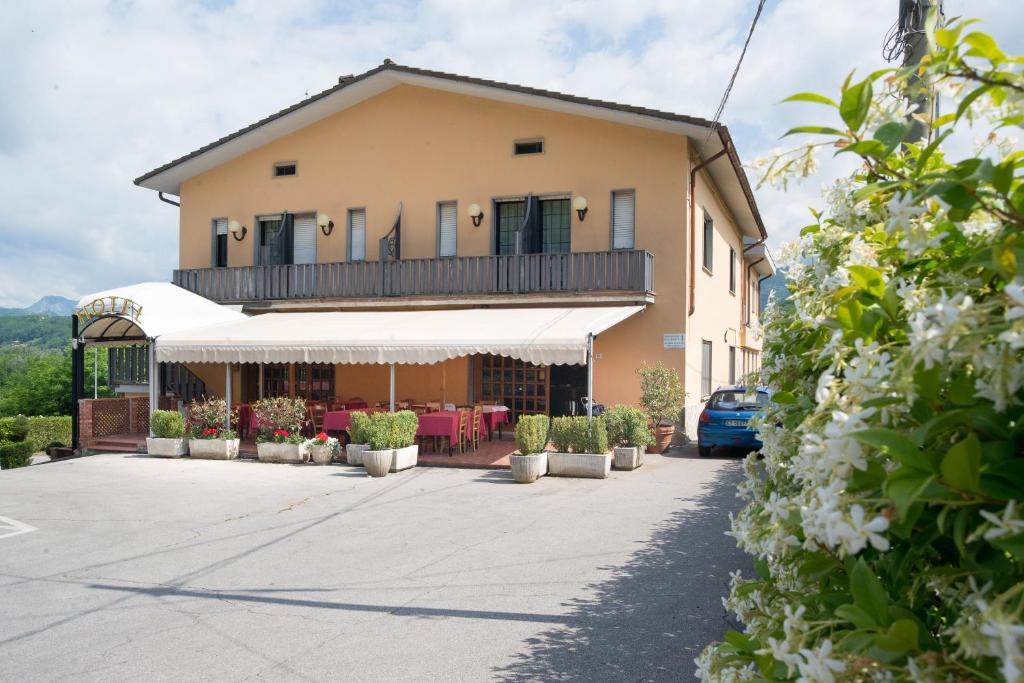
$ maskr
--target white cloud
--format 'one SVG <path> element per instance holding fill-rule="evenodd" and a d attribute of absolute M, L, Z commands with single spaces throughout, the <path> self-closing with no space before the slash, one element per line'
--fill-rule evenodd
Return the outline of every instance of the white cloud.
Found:
<path fill-rule="evenodd" d="M 0 35 L 6 47 L 0 85 L 6 96 L 0 108 L 0 230 L 5 248 L 0 256 L 0 305 L 26 304 L 47 293 L 74 295 L 140 280 L 168 280 L 177 259 L 177 212 L 130 182 L 138 175 L 335 83 L 338 75 L 363 71 L 390 57 L 399 62 L 702 116 L 711 116 L 732 71 L 756 4 L 753 0 L 521 1 L 434 0 L 339 6 L 325 1 L 205 3 L 117 2 L 84 1 L 73 3 L 22 3 L 6 12 Z M 881 39 L 895 15 L 896 3 L 884 0 L 855 3 L 789 0 L 767 4 L 724 116 L 743 156 L 749 160 L 779 146 L 778 136 L 790 126 L 811 121 L 823 113 L 806 106 L 775 106 L 780 99 L 797 90 L 834 91 L 853 65 L 863 73 L 881 64 Z M 783 193 L 762 188 L 756 193 L 775 245 L 806 222 L 805 206 L 818 204 L 822 177 Z M 966 12 L 989 19 L 985 27 L 1013 52 L 1021 52 L 1024 34 L 1011 3 L 994 0 L 946 0 L 949 16 Z M 841 173 L 842 163 L 824 163 L 823 175 Z"/>

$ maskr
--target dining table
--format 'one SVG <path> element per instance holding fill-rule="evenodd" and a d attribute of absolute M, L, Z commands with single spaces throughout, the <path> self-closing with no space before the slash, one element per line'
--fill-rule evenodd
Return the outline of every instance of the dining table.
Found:
<path fill-rule="evenodd" d="M 460 439 L 459 429 L 460 411 L 439 411 L 437 412 L 425 413 L 418 415 L 417 437 L 442 437 L 448 440 L 449 457 L 452 455 L 453 445 L 459 443 Z M 468 444 L 471 436 L 470 432 L 471 426 L 467 420 L 465 440 Z M 471 412 L 467 415 L 471 418 Z"/>
<path fill-rule="evenodd" d="M 370 413 L 371 411 L 365 407 L 357 409 L 350 409 L 326 412 L 323 419 L 322 429 L 327 432 L 332 431 L 347 431 L 351 427 L 352 417 L 352 413 L 357 412 Z"/>
<path fill-rule="evenodd" d="M 499 440 L 502 436 L 502 428 L 505 424 L 509 424 L 509 410 L 506 406 L 498 405 L 484 405 L 482 408 L 482 420 L 488 436 L 488 441 L 493 440 L 493 431 L 497 427 L 499 434 Z"/>
<path fill-rule="evenodd" d="M 232 409 L 236 412 L 235 420 L 240 434 L 243 438 L 252 431 L 252 415 L 251 404 L 235 404 Z"/>

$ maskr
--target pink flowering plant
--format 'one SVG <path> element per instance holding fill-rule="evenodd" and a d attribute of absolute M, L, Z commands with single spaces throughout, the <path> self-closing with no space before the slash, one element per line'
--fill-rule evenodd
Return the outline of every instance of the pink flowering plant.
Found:
<path fill-rule="evenodd" d="M 734 574 L 725 604 L 744 624 L 698 657 L 698 676 L 704 680 L 899 681 L 1024 681 L 1024 181 L 1024 154 L 1009 133 L 1024 123 L 1024 59 L 1006 55 L 991 37 L 958 20 L 935 34 L 933 46 L 917 73 L 904 68 L 845 82 L 838 100 L 806 92 L 789 99 L 823 105 L 831 120 L 790 132 L 824 137 L 763 167 L 770 182 L 809 168 L 801 160 L 824 148 L 858 157 L 859 170 L 827 192 L 829 210 L 818 212 L 780 259 L 789 283 L 789 300 L 770 305 L 764 320 L 764 363 L 760 380 L 775 389 L 775 404 L 761 420 L 762 453 L 749 455 L 739 495 L 747 504 L 732 520 L 732 537 L 755 558 L 755 575 Z M 931 87 L 945 100 L 941 117 L 913 116 L 927 134 L 918 142 L 906 141 L 910 126 L 903 95 L 915 87 Z M 954 159 L 954 140 L 979 138 L 975 153 Z"/>
<path fill-rule="evenodd" d="M 302 398 L 277 397 L 261 399 L 253 403 L 251 408 L 259 426 L 256 441 L 261 444 L 266 442 L 299 444 L 304 442 L 305 438 L 302 434 L 302 429 L 305 422 L 306 410 L 305 402 Z"/>
<path fill-rule="evenodd" d="M 188 413 L 189 433 L 193 439 L 236 439 L 238 434 L 232 429 L 226 429 L 224 424 L 227 407 L 226 401 L 222 398 L 215 398 L 203 397 L 199 399 L 194 399 L 189 406 Z M 231 418 L 233 423 L 237 421 L 237 414 L 233 412 Z"/>

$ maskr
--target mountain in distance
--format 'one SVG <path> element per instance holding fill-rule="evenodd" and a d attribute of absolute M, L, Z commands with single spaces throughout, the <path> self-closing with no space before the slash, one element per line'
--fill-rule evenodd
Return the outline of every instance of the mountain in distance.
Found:
<path fill-rule="evenodd" d="M 776 273 L 762 281 L 760 291 L 760 304 L 762 312 L 766 308 L 771 293 L 775 292 L 775 300 L 780 303 L 786 300 L 788 296 L 787 280 L 785 275 L 785 271 L 778 269 Z"/>
<path fill-rule="evenodd" d="M 52 295 L 41 297 L 38 301 L 24 308 L 0 308 L 0 316 L 19 316 L 30 315 L 53 316 L 70 316 L 73 312 L 76 301 L 61 296 Z"/>

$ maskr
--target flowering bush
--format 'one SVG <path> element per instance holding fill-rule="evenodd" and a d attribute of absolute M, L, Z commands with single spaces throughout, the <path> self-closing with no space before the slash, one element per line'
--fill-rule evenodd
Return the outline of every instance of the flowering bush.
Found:
<path fill-rule="evenodd" d="M 232 439 L 237 438 L 236 431 L 224 428 L 224 422 L 227 405 L 225 399 L 204 397 L 200 399 L 194 399 L 190 404 L 188 412 L 189 429 L 191 438 L 202 439 Z M 231 418 L 233 422 L 237 421 L 237 414 L 233 411 Z"/>
<path fill-rule="evenodd" d="M 815 94 L 791 97 L 837 109 L 840 127 L 801 127 L 795 131 L 824 134 L 834 149 L 861 157 L 861 169 L 828 193 L 830 211 L 820 214 L 782 254 L 792 298 L 782 306 L 770 306 L 766 316 L 763 380 L 775 389 L 775 404 L 760 423 L 763 461 L 749 455 L 740 494 L 748 503 L 733 520 L 731 534 L 755 559 L 756 577 L 733 576 L 726 605 L 746 626 L 707 648 L 696 662 L 704 680 L 1024 680 L 1024 385 L 1024 186 L 1020 173 L 1024 157 L 1000 131 L 1024 122 L 1022 60 L 1008 58 L 987 34 L 964 32 L 969 22 L 958 22 L 936 33 L 936 44 L 918 76 L 955 103 L 950 113 L 929 122 L 932 140 L 903 144 L 909 130 L 900 90 L 915 83 L 906 69 L 845 83 L 839 103 Z M 949 160 L 944 149 L 953 130 L 988 122 L 980 149 L 973 158 Z M 894 89 L 873 97 L 879 84 Z M 789 162 L 768 166 L 775 174 Z"/>
<path fill-rule="evenodd" d="M 252 411 L 259 426 L 256 442 L 293 443 L 303 443 L 305 440 L 301 433 L 306 414 L 306 407 L 304 399 L 299 398 L 278 397 L 261 399 L 252 404 Z"/>
<path fill-rule="evenodd" d="M 325 432 L 321 431 L 306 443 L 310 446 L 326 446 L 330 448 L 332 454 L 336 455 L 340 449 L 340 445 L 338 439 L 331 437 Z"/>

